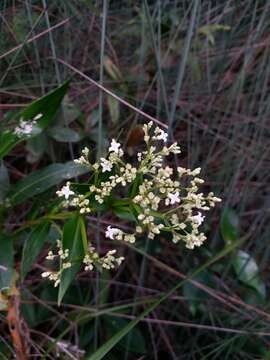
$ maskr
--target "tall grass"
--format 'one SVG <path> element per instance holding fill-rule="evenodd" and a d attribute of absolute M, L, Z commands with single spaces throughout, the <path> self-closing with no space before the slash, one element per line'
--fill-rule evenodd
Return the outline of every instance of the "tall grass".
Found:
<path fill-rule="evenodd" d="M 224 201 L 212 214 L 206 227 L 208 241 L 200 250 L 187 251 L 164 238 L 137 249 L 126 247 L 124 251 L 128 260 L 118 272 L 98 276 L 81 273 L 71 287 L 59 309 L 54 289 L 40 280 L 40 273 L 44 263 L 45 249 L 24 281 L 19 283 L 23 316 L 29 331 L 29 345 L 35 358 L 54 359 L 58 352 L 61 359 L 86 359 L 146 309 L 152 301 L 168 292 L 178 283 L 225 248 L 235 243 L 259 268 L 259 284 L 269 295 L 269 208 L 270 141 L 269 132 L 269 54 L 270 2 L 265 0 L 225 1 L 99 1 L 0 1 L 0 130 L 10 127 L 10 115 L 72 75 L 71 87 L 56 120 L 57 128 L 70 128 L 79 134 L 79 142 L 70 136 L 60 140 L 48 130 L 46 135 L 15 148 L 2 163 L 8 171 L 11 183 L 15 183 L 29 174 L 51 163 L 72 160 L 86 144 L 100 156 L 111 138 L 120 139 L 129 144 L 128 134 L 137 125 L 154 118 L 168 126 L 170 135 L 182 145 L 182 155 L 176 160 L 181 165 L 191 167 L 201 166 L 206 190 L 211 187 Z M 243 278 L 243 272 L 236 270 L 237 252 L 235 248 L 230 255 L 208 265 L 141 320 L 125 338 L 116 342 L 105 359 L 269 359 L 269 320 L 268 295 L 264 295 L 251 279 Z M 31 215 L 31 204 L 25 203 L 20 207 L 14 208 L 3 221 L 6 230 L 13 232 Z M 1 357 L 11 359 L 14 352 L 4 313 L 0 313 Z M 88 233 L 92 237 L 113 219 L 109 216 L 98 220 L 90 218 Z M 16 267 L 20 266 L 20 253 L 26 234 L 22 233 L 16 244 Z M 114 99 L 102 91 L 93 80 L 116 95 Z M 37 200 L 44 205 L 46 196 Z"/>

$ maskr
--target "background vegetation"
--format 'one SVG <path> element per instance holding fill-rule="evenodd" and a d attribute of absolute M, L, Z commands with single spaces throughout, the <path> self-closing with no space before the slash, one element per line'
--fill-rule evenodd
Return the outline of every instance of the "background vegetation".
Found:
<path fill-rule="evenodd" d="M 17 114 L 32 102 L 72 78 L 61 105 L 49 103 L 44 106 L 51 114 L 43 134 L 17 145 L 8 152 L 4 151 L 4 138 L 0 138 L 1 165 L 0 170 L 1 229 L 0 248 L 0 266 L 14 269 L 22 275 L 22 251 L 27 241 L 30 254 L 37 239 L 45 239 L 42 248 L 30 268 L 24 268 L 22 276 L 8 278 L 12 291 L 5 294 L 6 272 L 0 270 L 1 299 L 3 310 L 0 314 L 0 359 L 14 359 L 14 338 L 8 329 L 7 308 L 15 309 L 13 299 L 21 309 L 16 315 L 32 359 L 103 359 L 101 345 L 107 346 L 106 359 L 269 359 L 269 254 L 269 213 L 270 203 L 269 192 L 270 156 L 269 118 L 270 4 L 268 0 L 218 1 L 205 0 L 140 1 L 42 0 L 38 1 L 2 0 L 0 6 L 0 133 L 15 126 Z M 168 125 L 171 136 L 180 143 L 183 152 L 176 162 L 185 167 L 202 167 L 202 177 L 206 179 L 205 192 L 210 188 L 224 200 L 208 217 L 205 227 L 208 239 L 203 247 L 192 251 L 171 243 L 161 236 L 158 241 L 140 243 L 137 249 L 121 246 L 127 261 L 115 272 L 98 274 L 80 273 L 66 294 L 61 307 L 57 307 L 57 290 L 49 283 L 41 279 L 40 274 L 47 266 L 45 258 L 49 245 L 56 236 L 53 228 L 36 228 L 34 220 L 55 196 L 56 186 L 71 175 L 81 175 L 70 168 L 70 161 L 78 156 L 84 146 L 91 148 L 93 159 L 104 151 L 111 138 L 119 138 L 129 152 L 135 152 L 139 134 L 133 128 L 149 120 L 149 115 Z M 149 301 L 168 293 L 168 298 L 146 316 L 130 331 L 125 326 L 149 307 Z M 112 222 L 109 215 L 98 220 L 90 217 L 88 235 L 94 239 L 97 227 L 103 230 Z M 196 269 L 196 274 L 173 293 L 168 292 Z M 114 93 L 113 97 L 100 90 L 95 81 Z M 114 345 L 111 350 L 106 341 L 116 335 Z M 10 207 L 6 208 L 5 198 L 11 199 Z M 126 329 L 127 336 L 121 338 L 121 329 Z"/>

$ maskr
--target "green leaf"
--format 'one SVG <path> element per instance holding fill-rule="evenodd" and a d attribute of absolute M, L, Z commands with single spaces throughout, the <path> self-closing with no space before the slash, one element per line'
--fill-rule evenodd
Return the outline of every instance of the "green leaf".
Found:
<path fill-rule="evenodd" d="M 8 171 L 3 162 L 0 166 L 0 203 L 4 201 L 6 195 L 10 186 L 9 177 Z"/>
<path fill-rule="evenodd" d="M 28 140 L 26 145 L 27 153 L 27 162 L 31 163 L 31 164 L 36 162 L 41 159 L 41 158 L 45 152 L 48 148 L 48 139 L 46 133 L 42 133 Z"/>
<path fill-rule="evenodd" d="M 36 115 L 41 113 L 43 116 L 37 121 L 38 125 L 41 129 L 45 129 L 52 121 L 54 116 L 59 108 L 64 97 L 67 91 L 69 86 L 70 80 L 63 82 L 62 85 L 48 93 L 48 94 L 42 97 L 35 101 L 22 111 L 19 117 L 23 117 L 25 119 L 33 119 Z"/>
<path fill-rule="evenodd" d="M 115 215 L 119 218 L 124 220 L 135 221 L 136 221 L 136 218 L 132 212 L 129 207 L 122 207 L 118 206 L 120 207 L 113 207 L 112 210 Z"/>
<path fill-rule="evenodd" d="M 120 114 L 119 103 L 120 102 L 111 96 L 108 96 L 107 98 L 109 111 L 112 123 L 115 124 L 118 122 Z"/>
<path fill-rule="evenodd" d="M 3 290 L 11 287 L 12 279 L 14 275 L 14 270 L 13 249 L 13 243 L 11 238 L 4 234 L 1 234 L 0 237 L 0 292 Z"/>
<path fill-rule="evenodd" d="M 27 273 L 31 268 L 32 265 L 42 249 L 45 242 L 48 237 L 48 236 L 50 225 L 48 222 L 46 222 L 39 225 L 32 231 L 30 235 L 27 239 L 24 245 L 22 258 L 21 269 L 21 275 L 23 279 Z"/>
<path fill-rule="evenodd" d="M 96 351 L 91 355 L 84 360 L 99 360 L 103 359 L 106 354 L 134 328 L 138 323 L 141 320 L 150 312 L 148 308 L 139 316 L 135 319 L 129 322 L 129 323 L 116 333 L 106 342 Z M 152 310 L 153 306 L 152 307 L 151 305 L 150 310 Z"/>
<path fill-rule="evenodd" d="M 226 209 L 225 209 L 222 216 L 220 229 L 221 231 L 222 236 L 225 242 L 228 244 L 237 240 L 239 236 L 239 220 L 237 215 L 234 210 L 228 208 Z"/>
<path fill-rule="evenodd" d="M 139 175 L 138 173 L 135 179 L 130 186 L 128 190 L 128 196 L 132 198 L 137 194 L 139 187 L 142 184 L 143 180 L 143 176 L 140 172 Z"/>
<path fill-rule="evenodd" d="M 187 300 L 189 305 L 190 312 L 191 312 L 194 317 L 199 311 L 204 312 L 205 310 L 205 306 L 203 302 L 207 300 L 209 296 L 206 292 L 194 285 L 190 282 L 188 282 L 183 285 L 183 294 Z M 206 271 L 203 271 L 195 277 L 193 279 L 198 282 L 209 287 L 215 288 L 214 287 L 215 284 L 212 275 L 209 271 L 205 270 Z"/>
<path fill-rule="evenodd" d="M 2 159 L 16 144 L 20 142 L 20 141 L 16 135 L 13 132 L 9 131 L 5 131 L 0 134 L 0 159 Z"/>
<path fill-rule="evenodd" d="M 137 325 L 137 327 L 135 327 L 130 331 L 130 335 L 128 351 L 133 353 L 142 354 L 146 352 L 146 346 L 144 338 L 140 330 Z M 107 317 L 105 318 L 106 326 L 106 331 L 112 336 L 127 325 L 129 322 L 128 320 L 121 318 L 117 318 Z M 126 339 L 121 339 L 117 345 L 117 346 L 122 349 L 126 349 L 127 343 Z"/>
<path fill-rule="evenodd" d="M 56 126 L 51 128 L 48 131 L 51 137 L 55 140 L 59 142 L 77 142 L 81 140 L 81 136 L 75 131 L 69 128 L 65 127 Z"/>
<path fill-rule="evenodd" d="M 81 165 L 76 164 L 72 161 L 71 161 L 64 164 L 60 163 L 52 164 L 27 176 L 27 177 L 21 180 L 11 187 L 8 196 L 9 200 L 12 205 L 16 205 L 30 198 L 35 195 L 39 194 L 43 192 L 51 187 L 56 185 L 62 181 L 67 180 L 86 173 L 90 170 L 86 167 Z"/>
<path fill-rule="evenodd" d="M 98 303 L 101 305 L 105 304 L 109 302 L 109 296 L 111 288 L 110 285 L 109 285 L 112 278 L 110 272 L 111 271 L 102 271 L 100 275 L 99 293 L 98 296 Z"/>
<path fill-rule="evenodd" d="M 32 120 L 37 114 L 42 114 L 42 116 L 37 122 L 36 130 L 38 130 L 27 136 L 18 137 L 14 132 L 9 130 L 5 131 L 0 134 L 0 159 L 4 157 L 15 145 L 27 139 L 29 139 L 35 136 L 48 126 L 52 121 L 56 113 L 59 108 L 63 98 L 67 90 L 69 85 L 69 81 L 66 81 L 63 85 L 52 91 L 50 93 L 35 101 L 15 117 L 17 121 L 22 118 L 27 121 L 28 120 Z"/>
<path fill-rule="evenodd" d="M 266 296 L 265 298 L 264 294 L 258 293 L 258 291 L 251 287 L 244 284 L 243 283 L 241 287 L 240 285 L 238 290 L 241 295 L 241 299 L 247 304 L 253 305 L 256 306 L 264 306 L 265 304 Z"/>
<path fill-rule="evenodd" d="M 246 285 L 254 289 L 265 299 L 266 294 L 266 290 L 265 285 L 260 278 L 259 274 L 259 270 L 258 266 L 256 262 L 246 251 L 238 250 L 233 256 L 232 264 L 235 272 L 239 280 Z"/>
<path fill-rule="evenodd" d="M 82 216 L 75 215 L 64 225 L 63 234 L 63 250 L 69 249 L 69 255 L 68 260 L 73 265 L 69 268 L 64 270 L 61 275 L 58 296 L 58 304 L 60 304 L 62 300 L 64 295 L 79 269 L 81 264 L 84 253 L 83 238 L 84 222 Z"/>

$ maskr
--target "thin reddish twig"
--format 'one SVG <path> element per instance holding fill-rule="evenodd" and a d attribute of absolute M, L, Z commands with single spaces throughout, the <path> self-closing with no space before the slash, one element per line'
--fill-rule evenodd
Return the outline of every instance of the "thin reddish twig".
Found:
<path fill-rule="evenodd" d="M 144 112 L 138 108 L 134 106 L 111 91 L 106 88 L 76 68 L 62 59 L 58 58 L 56 58 L 56 60 L 67 67 L 73 71 L 93 84 L 101 90 L 103 91 L 117 100 L 124 105 L 128 107 L 136 112 L 142 116 L 150 120 L 167 129 L 168 127 L 167 125 L 163 123 L 159 120 Z"/>
<path fill-rule="evenodd" d="M 34 36 L 29 39 L 23 43 L 22 43 L 18 45 L 1 55 L 0 54 L 0 59 L 1 59 L 12 53 L 21 48 L 26 44 L 28 44 L 41 37 L 61 26 L 68 22 L 71 19 L 69 18 L 66 19 L 49 28 Z"/>

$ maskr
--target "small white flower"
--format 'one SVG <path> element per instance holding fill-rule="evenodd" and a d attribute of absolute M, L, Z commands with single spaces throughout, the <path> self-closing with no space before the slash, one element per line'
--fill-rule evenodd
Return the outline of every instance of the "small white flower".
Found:
<path fill-rule="evenodd" d="M 118 257 L 120 258 L 116 258 L 115 260 L 118 266 L 120 266 L 122 262 L 123 262 L 125 258 L 123 257 Z"/>
<path fill-rule="evenodd" d="M 15 134 L 20 137 L 29 135 L 33 132 L 33 128 L 36 124 L 36 121 L 24 121 L 22 117 L 19 122 L 19 126 L 16 127 L 14 131 Z"/>
<path fill-rule="evenodd" d="M 74 195 L 74 193 L 71 189 L 70 191 L 69 183 L 68 183 L 59 191 L 57 191 L 57 195 L 61 197 L 62 196 L 64 196 L 66 200 L 68 199 L 70 195 Z"/>
<path fill-rule="evenodd" d="M 158 140 L 163 140 L 165 142 L 167 141 L 168 135 L 166 132 L 161 129 L 160 130 L 158 137 L 157 135 L 156 138 Z"/>
<path fill-rule="evenodd" d="M 34 120 L 36 120 L 40 119 L 43 115 L 44 114 L 41 113 L 37 114 L 34 118 Z"/>
<path fill-rule="evenodd" d="M 119 151 L 119 147 L 120 149 L 121 144 L 116 142 L 115 139 L 112 139 L 112 140 L 111 144 L 109 148 L 109 152 L 113 152 L 118 153 Z"/>
<path fill-rule="evenodd" d="M 102 163 L 101 161 L 102 172 L 110 171 L 112 170 L 112 166 L 111 162 L 105 159 L 106 158 L 101 158 Z"/>
<path fill-rule="evenodd" d="M 108 225 L 107 230 L 105 234 L 106 237 L 111 239 L 113 240 L 115 235 L 117 235 L 118 234 L 120 230 L 117 228 L 112 228 L 110 225 L 109 227 Z"/>
<path fill-rule="evenodd" d="M 82 154 L 86 157 L 88 157 L 89 153 L 89 148 L 85 147 L 84 148 L 82 151 Z"/>
<path fill-rule="evenodd" d="M 170 204 L 174 205 L 172 204 L 178 203 L 180 202 L 179 193 L 180 192 L 176 192 L 174 193 L 169 193 L 168 196 L 170 203 Z"/>
<path fill-rule="evenodd" d="M 181 152 L 180 148 L 176 142 L 172 144 L 168 149 L 169 151 L 175 154 L 177 154 L 181 153 Z"/>
<path fill-rule="evenodd" d="M 192 217 L 193 221 L 200 226 L 203 222 L 205 218 L 205 216 L 202 216 L 201 212 L 197 212 L 199 213 L 197 215 Z"/>
<path fill-rule="evenodd" d="M 44 272 L 40 275 L 44 278 L 46 278 L 50 276 L 51 274 L 51 272 Z"/>
<path fill-rule="evenodd" d="M 52 251 L 49 251 L 47 256 L 46 257 L 47 260 L 55 260 L 53 259 L 57 256 L 55 255 L 54 255 Z"/>

